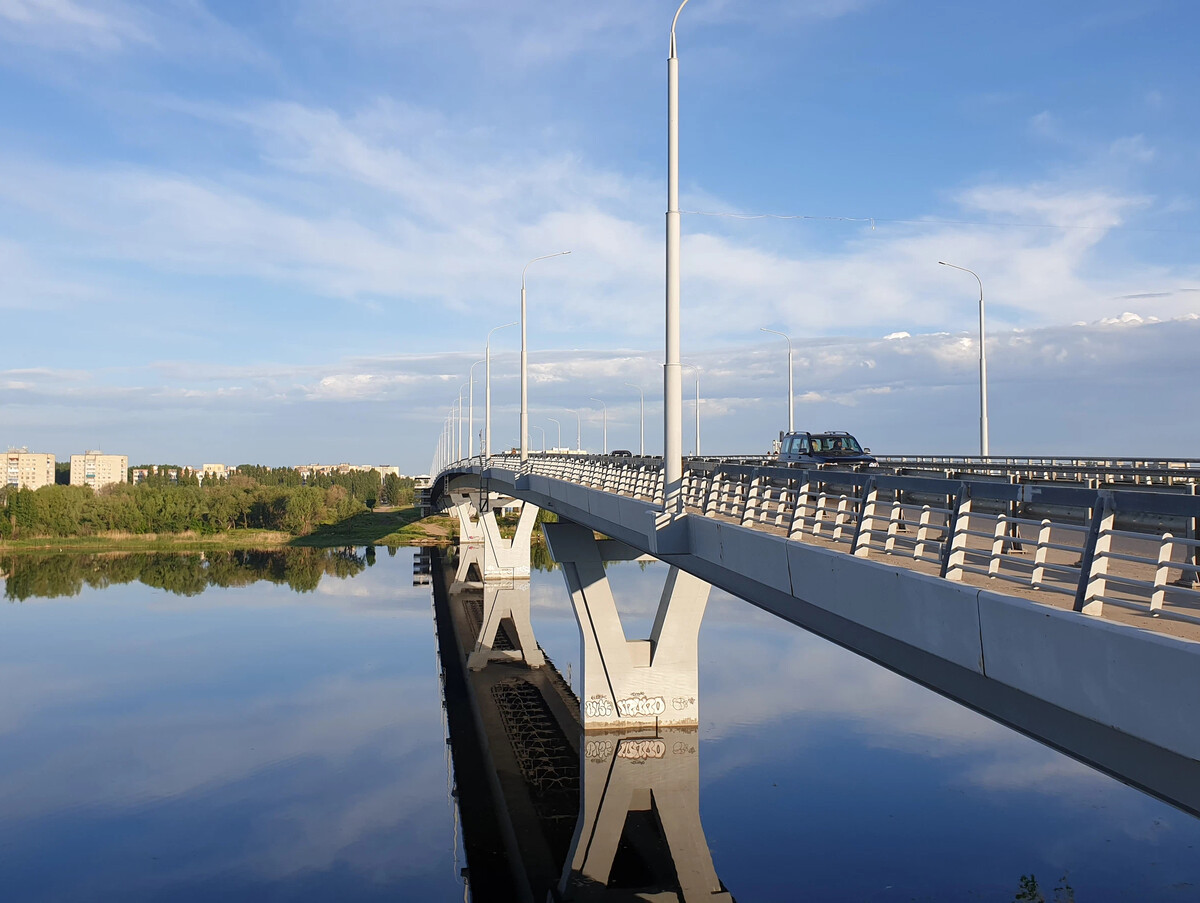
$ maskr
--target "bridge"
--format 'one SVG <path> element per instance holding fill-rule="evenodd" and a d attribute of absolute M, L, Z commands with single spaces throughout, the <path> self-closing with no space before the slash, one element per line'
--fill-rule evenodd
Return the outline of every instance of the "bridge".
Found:
<path fill-rule="evenodd" d="M 580 723 L 586 733 L 687 727 L 698 724 L 696 640 L 711 584 L 1194 814 L 1200 814 L 1200 596 L 1197 586 L 1200 511 L 1194 462 L 969 459 L 887 460 L 872 470 L 800 469 L 748 458 L 684 460 L 677 505 L 666 505 L 668 480 L 660 458 L 565 455 L 508 455 L 448 462 L 432 481 L 431 498 L 460 519 L 459 582 L 519 581 L 529 574 L 529 544 L 539 509 L 554 513 L 556 522 L 542 525 L 549 553 L 560 563 L 582 634 Z M 604 561 L 650 555 L 670 565 L 651 638 L 628 639 L 604 571 Z M 542 666 L 526 605 L 499 602 L 485 606 L 470 667 L 523 659 L 527 668 Z M 492 642 L 498 622 L 512 625 L 519 649 L 501 650 Z M 517 525 L 506 533 L 494 516 L 496 506 L 522 505 Z"/>

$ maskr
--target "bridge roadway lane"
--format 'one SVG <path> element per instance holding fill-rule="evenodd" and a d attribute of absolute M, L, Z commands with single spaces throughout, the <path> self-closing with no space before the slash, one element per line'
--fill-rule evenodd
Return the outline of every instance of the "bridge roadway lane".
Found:
<path fill-rule="evenodd" d="M 946 579 L 903 566 L 899 560 L 861 559 L 813 542 L 799 542 L 773 532 L 692 513 L 664 522 L 654 504 L 533 473 L 521 474 L 508 463 L 483 469 L 477 464 L 454 471 L 469 479 L 483 477 L 491 490 L 523 499 L 666 561 L 788 621 L 824 637 L 967 706 L 1198 816 L 1200 809 L 1200 643 L 1062 609 L 1022 595 Z"/>

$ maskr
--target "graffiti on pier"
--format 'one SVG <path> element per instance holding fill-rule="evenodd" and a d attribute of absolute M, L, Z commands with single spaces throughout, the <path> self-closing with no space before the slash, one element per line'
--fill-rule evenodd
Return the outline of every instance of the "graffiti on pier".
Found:
<path fill-rule="evenodd" d="M 648 759 L 662 759 L 666 753 L 666 745 L 663 740 L 655 738 L 653 739 L 624 739 L 619 742 L 617 750 L 617 757 L 623 759 L 643 760 Z"/>
<path fill-rule="evenodd" d="M 617 705 L 619 714 L 623 717 L 649 717 L 662 715 L 666 708 L 665 700 L 661 696 L 649 697 L 639 693 L 624 699 L 618 700 Z"/>
<path fill-rule="evenodd" d="M 672 705 L 675 710 L 680 711 L 685 710 L 696 703 L 695 697 L 676 697 L 672 699 Z"/>
<path fill-rule="evenodd" d="M 613 749 L 611 741 L 605 740 L 588 740 L 585 745 L 585 755 L 587 759 L 595 761 L 606 761 L 611 758 Z"/>
<path fill-rule="evenodd" d="M 599 718 L 610 717 L 613 713 L 613 707 L 611 702 L 607 697 L 600 695 L 596 695 L 584 701 L 584 713 L 586 718 Z"/>

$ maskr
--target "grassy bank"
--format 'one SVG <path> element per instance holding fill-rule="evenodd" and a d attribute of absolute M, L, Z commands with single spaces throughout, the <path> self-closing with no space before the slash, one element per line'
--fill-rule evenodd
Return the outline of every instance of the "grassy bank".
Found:
<path fill-rule="evenodd" d="M 418 509 L 410 507 L 399 509 L 385 509 L 362 513 L 335 524 L 323 525 L 311 534 L 299 537 L 277 531 L 238 529 L 211 534 L 188 532 L 173 534 L 102 533 L 88 536 L 68 537 L 34 537 L 0 541 L 0 552 L 51 551 L 103 552 L 110 551 L 167 551 L 261 549 L 285 547 L 333 548 L 357 545 L 437 545 L 452 542 L 456 532 L 450 519 L 446 517 L 420 518 Z"/>
<path fill-rule="evenodd" d="M 456 525 L 446 516 L 433 516 L 422 519 L 416 507 L 394 509 L 378 509 L 372 512 L 364 512 L 335 524 L 323 525 L 310 534 L 292 539 L 289 545 L 301 547 L 338 547 L 352 545 L 439 545 L 451 543 L 457 535 Z"/>

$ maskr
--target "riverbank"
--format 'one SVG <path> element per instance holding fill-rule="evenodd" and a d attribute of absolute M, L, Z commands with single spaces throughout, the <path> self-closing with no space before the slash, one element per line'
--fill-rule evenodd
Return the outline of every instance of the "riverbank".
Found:
<path fill-rule="evenodd" d="M 442 516 L 421 517 L 418 508 L 408 507 L 364 512 L 335 524 L 323 525 L 309 535 L 297 536 L 279 531 L 237 529 L 211 534 L 202 534 L 191 531 L 174 534 L 101 533 L 88 536 L 64 537 L 32 537 L 0 542 L 0 553 L 56 551 L 100 552 L 115 551 L 165 551 L 266 549 L 288 547 L 329 548 L 363 545 L 446 545 L 454 540 L 457 531 L 450 518 Z"/>

